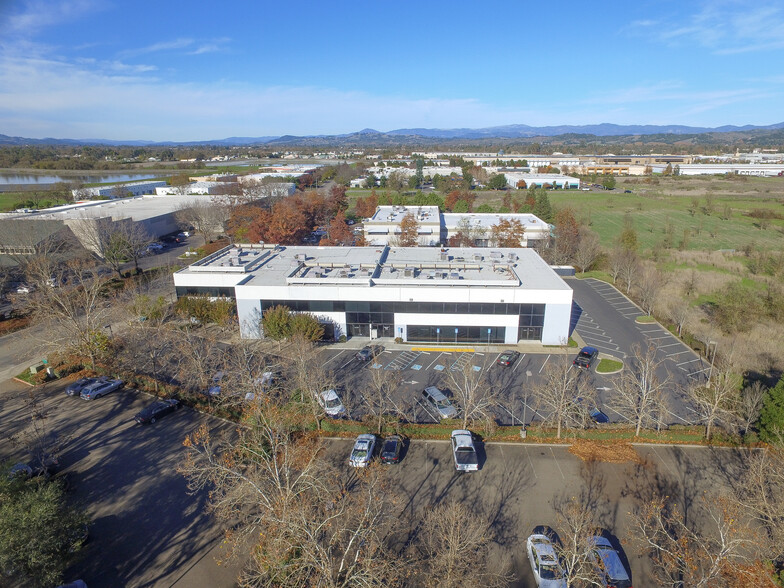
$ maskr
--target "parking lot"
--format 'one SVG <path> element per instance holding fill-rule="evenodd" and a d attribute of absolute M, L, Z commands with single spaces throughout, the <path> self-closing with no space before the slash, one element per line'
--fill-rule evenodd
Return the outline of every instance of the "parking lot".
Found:
<path fill-rule="evenodd" d="M 630 540 L 630 524 L 628 513 L 657 492 L 664 492 L 681 506 L 688 505 L 694 521 L 704 522 L 699 500 L 703 493 L 727 490 L 735 479 L 743 458 L 742 451 L 696 447 L 637 446 L 642 463 L 613 464 L 599 463 L 587 464 L 574 456 L 564 446 L 496 444 L 479 447 L 481 471 L 471 473 L 455 472 L 449 443 L 445 441 L 412 441 L 400 465 L 386 466 L 397 507 L 397 515 L 406 528 L 397 539 L 400 545 L 409 540 L 428 508 L 449 501 L 462 502 L 490 524 L 494 535 L 491 568 L 509 562 L 516 580 L 514 586 L 531 588 L 535 585 L 526 556 L 525 541 L 535 526 L 546 525 L 559 530 L 558 511 L 565 501 L 575 496 L 596 513 L 598 522 L 622 549 L 635 587 L 655 586 L 649 559 Z M 347 476 L 358 475 L 347 463 L 352 440 L 329 441 L 327 449 L 329 458 L 345 465 Z"/>
<path fill-rule="evenodd" d="M 124 388 L 92 402 L 64 395 L 64 383 L 55 383 L 33 389 L 7 381 L 0 396 L 0 416 L 2 420 L 4 441 L 0 454 L 2 460 L 27 461 L 30 457 L 4 439 L 28 426 L 30 415 L 24 407 L 28 392 L 40 394 L 41 407 L 49 417 L 46 421 L 47 430 L 67 439 L 58 470 L 69 477 L 69 498 L 86 509 L 92 520 L 82 558 L 66 574 L 66 580 L 82 579 L 92 588 L 124 586 L 182 586 L 209 587 L 234 585 L 236 569 L 217 566 L 213 558 L 219 553 L 221 533 L 205 509 L 207 492 L 188 495 L 185 479 L 175 471 L 182 458 L 184 437 L 205 422 L 213 433 L 231 426 L 218 420 L 184 408 L 144 428 L 133 421 L 133 416 L 152 401 L 148 395 Z"/>
<path fill-rule="evenodd" d="M 449 351 L 428 347 L 413 347 L 384 350 L 373 361 L 363 362 L 355 358 L 356 349 L 328 347 L 319 355 L 322 367 L 333 373 L 352 416 L 356 418 L 362 415 L 361 399 L 365 391 L 372 389 L 372 370 L 395 371 L 400 384 L 394 394 L 396 404 L 405 408 L 408 418 L 417 422 L 437 422 L 437 416 L 432 409 L 420 401 L 422 389 L 430 385 L 448 389 L 449 372 L 470 369 L 485 375 L 489 387 L 498 397 L 502 405 L 495 410 L 497 420 L 503 424 L 521 424 L 542 416 L 531 397 L 531 386 L 542 377 L 542 373 L 548 362 L 562 360 L 562 354 L 536 353 L 522 353 L 511 366 L 499 366 L 496 362 L 502 351 L 479 346 L 459 348 Z M 612 377 L 585 371 L 583 375 L 589 385 L 599 389 L 610 388 Z"/>

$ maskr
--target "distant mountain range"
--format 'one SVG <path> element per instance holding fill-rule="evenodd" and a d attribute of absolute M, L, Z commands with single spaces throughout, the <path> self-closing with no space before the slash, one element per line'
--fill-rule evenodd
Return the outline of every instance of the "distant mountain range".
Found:
<path fill-rule="evenodd" d="M 467 128 L 443 129 L 408 128 L 382 132 L 372 129 L 364 129 L 358 132 L 334 135 L 294 136 L 230 137 L 224 139 L 182 142 L 165 141 L 161 142 L 138 140 L 121 141 L 101 139 L 34 139 L 8 136 L 0 134 L 0 145 L 72 145 L 149 146 L 153 147 L 210 145 L 235 146 L 267 145 L 271 147 L 284 146 L 352 145 L 372 144 L 431 143 L 438 141 L 503 139 L 529 139 L 540 137 L 622 137 L 670 136 L 672 138 L 708 134 L 756 133 L 767 131 L 776 131 L 784 129 L 784 122 L 765 126 L 746 125 L 742 126 L 727 125 L 713 128 L 678 125 L 619 125 L 607 123 L 592 125 L 566 125 L 535 127 L 521 124 L 472 129 Z"/>

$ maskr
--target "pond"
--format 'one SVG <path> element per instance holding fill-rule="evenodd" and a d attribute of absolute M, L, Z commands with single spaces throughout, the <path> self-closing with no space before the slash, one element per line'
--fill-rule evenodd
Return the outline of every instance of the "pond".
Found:
<path fill-rule="evenodd" d="M 172 173 L 131 173 L 127 174 L 109 173 L 102 174 L 96 172 L 63 176 L 45 173 L 19 173 L 18 172 L 0 172 L 0 185 L 39 185 L 43 186 L 60 182 L 77 182 L 85 184 L 100 183 L 110 183 L 139 181 L 149 179 L 155 179 L 160 176 L 168 177 Z"/>

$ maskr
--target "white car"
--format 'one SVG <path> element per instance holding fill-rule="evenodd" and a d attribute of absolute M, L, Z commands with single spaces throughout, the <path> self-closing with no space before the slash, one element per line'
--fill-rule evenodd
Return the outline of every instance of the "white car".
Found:
<path fill-rule="evenodd" d="M 321 392 L 318 396 L 319 403 L 322 407 L 327 415 L 333 418 L 337 418 L 343 416 L 346 411 L 341 399 L 336 390 L 331 389 Z"/>
<path fill-rule="evenodd" d="M 210 386 L 207 391 L 207 395 L 212 396 L 219 396 L 221 393 L 221 382 L 224 376 L 224 371 L 218 371 L 214 375 Z"/>
<path fill-rule="evenodd" d="M 350 456 L 349 463 L 351 466 L 360 468 L 365 467 L 369 464 L 374 454 L 376 439 L 374 435 L 370 434 L 362 434 L 357 437 Z"/>
<path fill-rule="evenodd" d="M 528 557 L 534 577 L 537 586 L 541 588 L 567 588 L 566 575 L 563 568 L 560 563 L 554 546 L 550 538 L 542 534 L 534 534 L 528 537 L 526 544 Z"/>
<path fill-rule="evenodd" d="M 478 471 L 479 467 L 478 462 L 478 458 L 474 444 L 472 433 L 468 430 L 453 430 L 451 436 L 453 454 L 456 470 L 465 472 L 474 471 Z"/>
<path fill-rule="evenodd" d="M 111 380 L 97 381 L 94 383 L 83 388 L 80 395 L 82 399 L 89 400 L 93 400 L 101 397 L 122 387 L 124 383 L 121 379 L 117 379 L 115 380 Z"/>

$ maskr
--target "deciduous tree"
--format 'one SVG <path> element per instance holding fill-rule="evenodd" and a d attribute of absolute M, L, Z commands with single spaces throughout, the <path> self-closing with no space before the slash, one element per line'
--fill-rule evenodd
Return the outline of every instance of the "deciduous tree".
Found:
<path fill-rule="evenodd" d="M 573 367 L 571 361 L 564 355 L 552 356 L 551 360 L 544 366 L 542 377 L 532 388 L 533 398 L 539 414 L 545 423 L 551 423 L 556 426 L 557 438 L 561 437 L 563 428 L 584 427 L 587 422 L 587 410 L 594 402 L 594 394 L 591 388 L 586 385 L 579 369 Z"/>
<path fill-rule="evenodd" d="M 615 411 L 627 418 L 635 429 L 635 436 L 639 436 L 642 429 L 650 427 L 660 428 L 664 422 L 666 407 L 665 393 L 668 388 L 671 379 L 669 373 L 663 378 L 658 377 L 664 360 L 657 359 L 657 348 L 652 344 L 643 349 L 640 345 L 634 345 L 623 372 L 612 404 Z"/>
<path fill-rule="evenodd" d="M 511 247 L 513 248 L 522 247 L 525 231 L 524 225 L 518 219 L 513 219 L 501 218 L 496 225 L 493 225 L 490 230 L 490 240 L 493 246 L 500 247 Z"/>
<path fill-rule="evenodd" d="M 414 247 L 418 245 L 419 241 L 419 224 L 415 216 L 412 212 L 408 212 L 402 217 L 400 224 L 400 233 L 397 239 L 397 246 L 402 247 Z"/>

